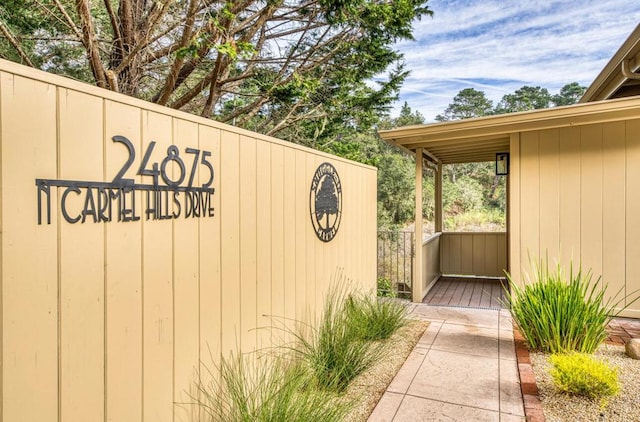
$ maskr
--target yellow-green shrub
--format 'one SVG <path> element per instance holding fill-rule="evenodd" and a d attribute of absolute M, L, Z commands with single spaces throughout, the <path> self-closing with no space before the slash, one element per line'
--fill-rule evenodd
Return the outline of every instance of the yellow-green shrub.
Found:
<path fill-rule="evenodd" d="M 603 398 L 609 396 L 615 396 L 619 391 L 619 387 L 617 369 L 609 367 L 606 363 L 599 361 L 592 356 L 584 353 L 571 353 L 567 354 L 554 354 L 549 358 L 554 367 L 551 371 L 552 378 L 556 386 L 562 391 L 568 392 L 593 398 Z"/>

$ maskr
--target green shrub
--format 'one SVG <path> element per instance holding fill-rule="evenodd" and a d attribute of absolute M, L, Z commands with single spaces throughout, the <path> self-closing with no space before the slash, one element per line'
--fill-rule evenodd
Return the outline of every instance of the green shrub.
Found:
<path fill-rule="evenodd" d="M 568 354 L 554 354 L 549 358 L 554 367 L 551 371 L 552 378 L 555 384 L 561 391 L 586 396 L 592 398 L 602 398 L 610 396 L 615 396 L 619 391 L 619 387 L 617 370 L 611 368 L 606 364 L 597 360 L 590 355 L 582 353 L 572 353 Z"/>
<path fill-rule="evenodd" d="M 407 323 L 407 308 L 405 304 L 397 300 L 379 300 L 375 297 L 371 295 L 363 295 L 359 296 L 351 296 L 347 299 L 346 304 L 347 317 L 357 336 L 364 340 L 373 341 L 385 339 L 389 338 L 395 331 Z"/>
<path fill-rule="evenodd" d="M 393 287 L 392 282 L 389 278 L 383 277 L 378 277 L 377 282 L 377 295 L 380 297 L 396 297 L 397 293 Z"/>
<path fill-rule="evenodd" d="M 323 313 L 317 326 L 309 326 L 309 335 L 303 335 L 298 332 L 293 332 L 297 340 L 294 350 L 310 368 L 316 382 L 323 389 L 338 392 L 344 391 L 351 381 L 381 357 L 383 352 L 382 345 L 369 342 L 363 339 L 358 327 L 353 324 L 345 306 L 346 294 L 334 288 L 326 298 Z"/>
<path fill-rule="evenodd" d="M 263 357 L 259 359 L 247 359 L 240 354 L 224 361 L 213 371 L 206 369 L 196 384 L 196 392 L 193 398 L 201 413 L 199 420 L 215 422 L 269 422 L 292 421 L 302 422 L 315 421 L 342 421 L 352 407 L 352 403 L 321 390 L 310 388 L 310 376 L 301 365 L 281 357 Z"/>
<path fill-rule="evenodd" d="M 553 353 L 575 351 L 591 353 L 607 338 L 606 325 L 621 309 L 615 310 L 623 300 L 614 301 L 611 297 L 605 300 L 606 284 L 602 284 L 599 277 L 594 283 L 590 270 L 584 274 L 580 266 L 576 274 L 571 266 L 568 280 L 565 280 L 561 267 L 557 266 L 555 272 L 549 272 L 548 265 L 534 263 L 535 273 L 535 281 L 520 288 L 507 273 L 511 290 L 507 295 L 515 321 L 532 349 Z"/>

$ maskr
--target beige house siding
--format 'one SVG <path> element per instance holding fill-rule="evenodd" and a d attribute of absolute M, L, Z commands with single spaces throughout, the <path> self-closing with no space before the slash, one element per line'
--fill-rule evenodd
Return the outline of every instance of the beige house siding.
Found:
<path fill-rule="evenodd" d="M 0 60 L 0 227 L 1 421 L 175 421 L 188 419 L 184 409 L 174 404 L 190 400 L 186 394 L 192 387 L 198 364 L 238 349 L 247 352 L 276 343 L 284 334 L 256 328 L 271 325 L 271 316 L 308 321 L 318 308 L 329 285 L 340 268 L 354 288 L 374 289 L 376 274 L 376 169 L 298 146 L 8 63 Z M 64 188 L 51 187 L 52 223 L 37 224 L 37 178 L 110 182 L 128 159 L 127 149 L 111 140 L 113 135 L 124 135 L 134 143 L 137 156 L 124 177 L 149 184 L 152 177 L 136 175 L 150 140 L 157 143 L 150 162 L 161 162 L 171 144 L 178 146 L 189 176 L 193 156 L 184 153 L 187 147 L 209 151 L 214 172 L 213 217 L 147 220 L 142 212 L 138 221 L 68 223 L 59 212 Z M 342 221 L 332 242 L 319 241 L 309 218 L 310 185 L 318 165 L 328 161 L 336 167 L 342 186 Z M 198 166 L 193 186 L 207 182 L 206 167 Z M 75 216 L 83 204 L 70 193 L 69 208 Z M 144 191 L 136 191 L 135 201 L 142 210 L 146 200 Z M 170 165 L 169 178 L 178 179 L 179 167 Z"/>
<path fill-rule="evenodd" d="M 505 276 L 504 270 L 508 267 L 506 260 L 507 254 L 506 233 L 502 232 L 491 233 L 457 232 L 443 232 L 441 237 L 440 256 L 440 266 L 442 274 L 457 275 L 467 275 L 501 277 Z"/>
<path fill-rule="evenodd" d="M 423 256 L 422 267 L 423 281 L 421 287 L 421 293 L 424 297 L 442 274 L 440 266 L 441 258 L 441 246 L 442 242 L 441 233 L 436 233 L 423 243 Z"/>
<path fill-rule="evenodd" d="M 519 281 L 527 278 L 524 274 L 531 274 L 530 257 L 549 257 L 552 264 L 558 259 L 567 270 L 571 261 L 577 266 L 581 261 L 584 269 L 591 269 L 596 277 L 601 274 L 611 296 L 621 290 L 621 295 L 629 294 L 640 288 L 640 180 L 640 119 L 618 121 L 524 132 L 511 136 L 510 224 L 511 244 L 511 270 Z M 621 315 L 640 318 L 640 303 L 635 303 Z"/>

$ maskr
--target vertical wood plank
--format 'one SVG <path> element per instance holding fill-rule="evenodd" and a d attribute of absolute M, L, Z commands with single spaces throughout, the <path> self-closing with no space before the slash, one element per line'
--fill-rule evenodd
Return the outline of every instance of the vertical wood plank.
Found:
<path fill-rule="evenodd" d="M 423 243 L 422 239 L 423 225 L 423 214 L 422 210 L 423 198 L 423 167 L 424 163 L 423 156 L 423 148 L 417 148 L 415 152 L 415 177 L 414 234 L 414 274 L 412 284 L 412 301 L 420 303 L 423 299 L 423 294 L 422 289 L 424 276 L 423 259 Z"/>
<path fill-rule="evenodd" d="M 443 233 L 440 238 L 440 268 L 443 274 L 450 273 L 449 269 L 450 265 L 449 261 L 451 256 L 449 248 L 450 238 L 448 234 Z"/>
<path fill-rule="evenodd" d="M 369 215 L 368 219 L 369 223 L 370 240 L 367 244 L 369 247 L 369 263 L 365 267 L 370 270 L 369 276 L 365 279 L 369 280 L 371 288 L 375 291 L 377 288 L 377 248 L 376 244 L 377 240 L 377 207 L 369 207 L 365 208 L 369 210 Z M 370 192 L 366 203 L 373 204 L 377 204 L 377 170 L 373 170 L 368 170 L 369 179 L 366 185 L 370 187 Z M 439 258 L 437 264 L 439 273 Z"/>
<path fill-rule="evenodd" d="M 94 208 L 90 204 L 96 204 L 100 194 L 97 189 L 82 189 L 80 194 L 70 194 L 65 202 L 69 213 L 80 218 L 79 223 L 71 224 L 62 219 L 60 229 L 60 333 L 61 419 L 67 421 L 103 420 L 104 413 L 104 223 L 100 222 Z M 64 89 L 58 89 L 59 117 L 59 134 L 60 138 L 59 157 L 60 166 L 59 177 L 64 180 L 103 181 L 103 100 L 95 97 Z M 83 115 L 82 122 L 78 122 L 78 115 Z M 85 208 L 86 198 L 92 199 Z"/>
<path fill-rule="evenodd" d="M 291 148 L 284 148 L 283 154 L 284 176 L 282 187 L 283 191 L 283 213 L 282 217 L 283 235 L 283 249 L 284 291 L 284 315 L 286 316 L 285 325 L 291 326 L 291 321 L 295 320 L 298 316 L 297 299 L 298 295 L 296 291 L 297 287 L 296 279 L 298 272 L 297 266 L 298 253 L 297 240 L 298 220 L 296 214 L 296 187 L 295 178 L 297 174 L 296 169 L 296 158 L 295 151 Z"/>
<path fill-rule="evenodd" d="M 449 252 L 450 256 L 449 261 L 450 265 L 449 270 L 451 274 L 460 274 L 462 270 L 462 244 L 461 235 L 457 233 L 452 233 L 448 235 L 449 239 Z"/>
<path fill-rule="evenodd" d="M 208 213 L 206 217 L 199 220 L 199 246 L 200 290 L 199 301 L 200 313 L 200 380 L 205 384 L 212 381 L 212 376 L 217 376 L 215 369 L 220 363 L 221 345 L 221 309 L 222 305 L 221 288 L 221 255 L 220 198 L 219 194 L 220 190 L 219 174 L 220 166 L 220 130 L 204 125 L 199 125 L 199 148 L 203 153 L 208 150 L 212 154 L 208 158 L 214 170 L 214 179 L 211 187 L 215 189 L 212 199 L 213 217 Z M 206 166 L 198 166 L 200 186 L 207 182 L 209 175 Z M 206 413 L 201 409 L 200 419 L 205 419 Z"/>
<path fill-rule="evenodd" d="M 563 268 L 568 268 L 572 260 L 578 261 L 581 255 L 581 234 L 580 230 L 581 224 L 581 186 L 580 175 L 581 171 L 580 148 L 580 128 L 561 128 L 559 132 L 560 146 L 559 150 L 560 154 L 560 261 Z"/>
<path fill-rule="evenodd" d="M 555 260 L 559 259 L 560 248 L 559 227 L 560 213 L 559 206 L 560 202 L 559 193 L 560 166 L 559 155 L 559 133 L 558 129 L 540 131 L 539 136 L 540 180 L 540 215 L 545 217 L 540 219 L 540 255 L 548 255 L 550 259 Z"/>
<path fill-rule="evenodd" d="M 285 216 L 292 216 L 284 210 L 293 203 L 287 204 L 285 197 L 285 192 L 292 192 L 285 188 L 285 180 L 292 180 L 285 177 L 285 148 L 280 145 L 271 145 L 271 196 L 270 200 L 271 206 L 271 228 L 272 234 L 270 247 L 271 251 L 271 281 L 272 291 L 270 292 L 271 304 L 272 325 L 280 326 L 295 315 L 295 306 L 293 302 L 295 298 L 295 286 L 292 282 L 295 266 L 289 265 L 291 259 L 285 259 L 285 250 L 291 251 L 295 248 L 285 249 L 285 241 L 293 246 L 292 228 L 290 218 L 285 221 Z M 272 332 L 271 344 L 276 339 L 283 337 L 283 332 L 277 329 Z M 290 292 L 286 290 L 294 289 Z"/>
<path fill-rule="evenodd" d="M 485 242 L 485 252 L 484 257 L 485 261 L 486 275 L 492 275 L 499 274 L 504 275 L 501 268 L 499 268 L 498 261 L 499 252 L 498 247 L 498 239 L 502 234 L 484 234 Z M 503 253 L 505 252 L 503 249 Z"/>
<path fill-rule="evenodd" d="M 195 374 L 200 362 L 200 321 L 199 298 L 200 283 L 198 246 L 199 242 L 199 214 L 202 210 L 197 208 L 198 197 L 184 193 L 178 196 L 183 200 L 181 217 L 173 220 L 173 261 L 174 299 L 174 401 L 178 403 L 189 403 L 196 394 L 195 385 Z M 198 148 L 198 124 L 181 119 L 173 119 L 173 144 L 178 147 L 181 156 L 185 164 L 185 181 L 181 185 L 186 186 L 192 166 L 194 154 L 186 154 L 186 148 Z M 186 405 L 174 407 L 175 420 L 191 420 L 196 408 Z M 170 165 L 174 180 L 178 180 L 181 169 L 176 165 Z M 193 184 L 197 186 L 200 184 L 197 172 Z"/>
<path fill-rule="evenodd" d="M 486 260 L 486 256 L 489 252 L 485 240 L 487 235 L 483 234 L 477 234 L 473 233 L 475 234 L 470 235 L 472 246 L 472 268 L 470 274 L 473 275 L 487 275 L 487 268 L 485 264 Z"/>
<path fill-rule="evenodd" d="M 221 267 L 221 294 L 222 298 L 221 309 L 221 347 L 222 355 L 226 356 L 239 346 L 241 301 L 239 296 L 240 286 L 240 166 L 239 135 L 225 130 L 221 132 L 220 159 L 220 190 L 218 195 L 221 205 L 220 211 L 221 243 Z"/>
<path fill-rule="evenodd" d="M 602 274 L 602 240 L 603 236 L 602 215 L 603 162 L 602 157 L 602 124 L 582 126 L 581 131 L 581 224 L 581 246 L 581 260 L 585 270 L 591 268 L 596 278 Z"/>
<path fill-rule="evenodd" d="M 174 325 L 173 290 L 173 233 L 171 220 L 154 219 L 154 213 L 145 213 L 141 216 L 143 223 L 143 253 L 142 257 L 143 289 L 143 418 L 144 422 L 172 422 L 173 414 L 174 357 L 173 352 Z M 159 163 L 163 160 L 168 147 L 172 144 L 172 117 L 147 111 L 142 111 L 142 137 L 143 143 L 146 149 L 151 141 L 155 141 L 156 145 L 149 163 Z M 145 209 L 153 209 L 156 198 L 150 193 L 143 193 Z M 142 183 L 153 184 L 153 178 L 144 175 Z"/>
<path fill-rule="evenodd" d="M 472 235 L 466 234 L 460 234 L 460 255 L 461 261 L 460 270 L 460 274 L 473 274 L 473 239 Z"/>
<path fill-rule="evenodd" d="M 257 141 L 257 160 L 256 165 L 258 169 L 256 174 L 257 182 L 257 223 L 256 227 L 257 267 L 257 328 L 257 348 L 270 347 L 271 329 L 272 301 L 281 301 L 283 292 L 279 291 L 280 296 L 276 299 L 271 296 L 276 293 L 274 286 L 282 284 L 282 280 L 272 280 L 272 237 L 282 234 L 273 230 L 272 211 L 275 207 L 272 202 L 272 188 L 273 184 L 272 175 L 276 171 L 272 168 L 271 145 L 264 141 Z M 281 211 L 282 204 L 278 206 Z"/>
<path fill-rule="evenodd" d="M 603 175 L 602 198 L 602 248 L 603 252 L 602 273 L 603 281 L 608 284 L 607 297 L 613 297 L 618 292 L 624 292 L 626 259 L 625 254 L 625 215 L 626 201 L 625 188 L 626 184 L 625 141 L 625 122 L 611 122 L 603 125 Z"/>
<path fill-rule="evenodd" d="M 640 233 L 640 220 L 638 217 L 640 214 L 640 186 L 640 120 L 631 120 L 626 122 L 626 199 L 626 234 L 625 238 L 626 252 L 626 259 L 625 263 L 626 275 L 626 284 L 624 294 L 628 295 L 640 288 L 640 247 L 640 242 L 637 240 Z M 640 305 L 637 300 L 628 310 L 634 313 L 636 317 L 640 314 Z"/>
<path fill-rule="evenodd" d="M 241 159 L 240 180 L 240 293 L 241 309 L 240 340 L 243 353 L 250 352 L 256 349 L 257 341 L 255 329 L 257 320 L 256 269 L 256 242 L 257 220 L 256 183 L 257 171 L 256 139 L 240 135 L 240 155 Z"/>
<path fill-rule="evenodd" d="M 56 88 L 50 85 L 2 72 L 0 76 L 0 136 L 2 140 L 0 177 L 1 189 L 0 233 L 2 257 L 1 270 L 2 330 L 2 416 L 4 421 L 58 421 L 58 385 L 58 253 L 57 246 L 58 222 L 55 211 L 58 203 L 58 189 L 51 188 L 52 221 L 50 225 L 46 223 L 46 207 L 43 207 L 43 225 L 37 225 L 37 210 L 35 178 L 55 179 L 57 175 L 56 112 Z M 39 124 L 32 124 L 35 117 Z"/>
<path fill-rule="evenodd" d="M 306 165 L 305 154 L 301 151 L 295 150 L 295 162 L 290 164 L 295 167 L 295 232 L 296 239 L 295 256 L 296 274 L 295 278 L 296 290 L 296 321 L 308 321 L 307 315 L 310 310 L 306 307 L 307 281 L 306 255 L 307 239 L 307 231 L 313 233 L 309 226 L 310 225 L 308 208 L 309 194 L 309 189 L 307 185 Z"/>
<path fill-rule="evenodd" d="M 496 236 L 497 240 L 497 255 L 498 259 L 497 264 L 497 269 L 496 276 L 504 277 L 505 275 L 504 271 L 507 270 L 507 253 L 508 255 L 507 246 L 507 238 L 506 234 L 500 234 Z"/>
<path fill-rule="evenodd" d="M 531 273 L 531 269 L 528 255 L 530 254 L 532 259 L 538 259 L 544 251 L 540 251 L 539 241 L 540 223 L 540 208 L 539 210 L 540 196 L 539 145 L 538 136 L 538 132 L 527 132 L 521 133 L 520 154 L 520 171 L 521 221 L 527 222 L 521 226 L 520 234 L 522 247 L 520 261 L 526 273 Z"/>
<path fill-rule="evenodd" d="M 126 192 L 122 190 L 119 193 L 126 207 L 136 211 L 122 214 L 123 221 L 106 224 L 106 415 L 107 421 L 140 420 L 142 415 L 142 258 L 141 218 L 142 198 L 140 192 Z M 105 160 L 106 180 L 112 180 L 121 169 L 129 157 L 128 150 L 124 145 L 112 141 L 112 136 L 119 135 L 127 137 L 135 147 L 136 151 L 142 151 L 141 132 L 141 112 L 138 108 L 106 100 L 105 105 Z M 140 165 L 140 154 L 137 154 L 133 163 L 123 177 L 140 182 L 140 177 L 135 174 Z"/>
<path fill-rule="evenodd" d="M 307 306 L 311 309 L 315 309 L 317 295 L 320 291 L 315 287 L 319 284 L 317 271 L 316 250 L 320 248 L 319 241 L 312 227 L 310 212 L 310 197 L 304 203 L 304 211 L 301 206 L 301 212 L 306 215 L 306 224 L 307 230 L 305 230 L 306 238 L 306 270 L 305 279 L 306 283 L 305 290 L 305 299 Z M 311 181 L 317 167 L 316 158 L 313 154 L 304 154 L 301 159 L 306 167 L 304 176 L 301 181 L 301 183 L 310 196 Z"/>
<path fill-rule="evenodd" d="M 510 135 L 510 167 L 507 186 L 508 208 L 508 250 L 506 251 L 509 255 L 508 262 L 509 267 L 508 270 L 514 283 L 522 284 L 522 267 L 521 258 L 522 254 L 521 223 L 521 199 L 520 194 L 521 190 L 520 141 L 520 133 L 514 133 Z"/>

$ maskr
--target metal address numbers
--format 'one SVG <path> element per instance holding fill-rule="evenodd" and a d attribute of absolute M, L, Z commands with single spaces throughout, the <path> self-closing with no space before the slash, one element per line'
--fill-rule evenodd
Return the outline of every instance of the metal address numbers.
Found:
<path fill-rule="evenodd" d="M 111 182 L 46 179 L 36 179 L 37 192 L 38 224 L 43 223 L 43 212 L 46 213 L 46 223 L 51 224 L 51 187 L 65 188 L 60 197 L 59 207 L 63 217 L 69 223 L 84 223 L 88 221 L 96 223 L 116 221 L 123 222 L 140 220 L 140 216 L 144 215 L 147 220 L 175 219 L 180 217 L 191 218 L 214 217 L 214 210 L 212 198 L 215 191 L 211 186 L 214 180 L 214 168 L 209 159 L 213 154 L 209 151 L 186 147 L 182 156 L 180 149 L 174 144 L 167 148 L 166 156 L 159 162 L 149 163 L 156 146 L 156 141 L 149 142 L 136 175 L 152 177 L 152 184 L 141 184 L 124 177 L 135 161 L 136 153 L 134 144 L 125 136 L 117 135 L 112 137 L 113 142 L 122 144 L 128 149 L 128 157 Z M 135 191 L 141 191 L 146 199 L 144 207 L 137 203 Z M 199 186 L 193 186 L 196 174 L 200 168 L 201 177 L 207 180 Z"/>

